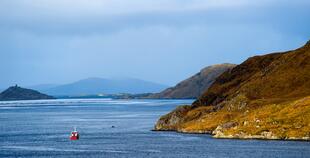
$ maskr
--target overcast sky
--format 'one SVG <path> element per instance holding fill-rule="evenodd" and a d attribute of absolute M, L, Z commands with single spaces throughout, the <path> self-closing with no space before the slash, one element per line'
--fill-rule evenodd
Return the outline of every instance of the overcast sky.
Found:
<path fill-rule="evenodd" d="M 209 65 L 221 63 L 234 63 L 239 64 L 250 56 L 294 49 L 304 44 L 310 38 L 310 0 L 305 0 L 219 0 L 0 0 L 0 89 L 16 83 L 24 86 L 48 83 L 62 84 L 90 77 L 133 77 L 165 84 L 172 85 L 194 74 L 204 67 Z"/>

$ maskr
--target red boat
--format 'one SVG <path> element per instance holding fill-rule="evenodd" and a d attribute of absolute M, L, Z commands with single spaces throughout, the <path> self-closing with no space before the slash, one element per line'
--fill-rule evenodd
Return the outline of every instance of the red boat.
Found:
<path fill-rule="evenodd" d="M 76 129 L 75 127 L 74 131 L 71 132 L 70 140 L 78 140 L 79 138 L 79 134 L 77 130 Z"/>

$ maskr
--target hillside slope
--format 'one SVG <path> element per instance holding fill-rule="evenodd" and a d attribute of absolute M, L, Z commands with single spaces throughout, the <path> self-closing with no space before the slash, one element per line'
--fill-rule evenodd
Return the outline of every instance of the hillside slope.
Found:
<path fill-rule="evenodd" d="M 19 100 L 31 100 L 48 99 L 54 99 L 53 97 L 46 95 L 34 90 L 22 88 L 17 86 L 13 86 L 11 87 L 10 87 L 1 93 L 0 94 L 0 101 L 4 101 Z"/>
<path fill-rule="evenodd" d="M 204 133 L 211 133 L 218 138 L 250 138 L 273 139 L 297 139 L 310 140 L 310 41 L 304 46 L 295 50 L 282 53 L 276 53 L 260 56 L 251 57 L 241 64 L 219 76 L 206 92 L 190 106 L 182 106 L 170 113 L 160 118 L 155 127 L 156 130 L 176 130 L 181 132 Z"/>
<path fill-rule="evenodd" d="M 198 73 L 191 77 L 179 83 L 175 86 L 167 89 L 159 93 L 153 94 L 148 97 L 149 98 L 154 98 L 175 99 L 195 98 L 199 97 L 204 92 L 206 91 L 219 75 L 228 70 L 233 68 L 236 65 L 232 64 L 217 64 L 219 65 L 215 65 L 209 66 L 203 69 Z"/>

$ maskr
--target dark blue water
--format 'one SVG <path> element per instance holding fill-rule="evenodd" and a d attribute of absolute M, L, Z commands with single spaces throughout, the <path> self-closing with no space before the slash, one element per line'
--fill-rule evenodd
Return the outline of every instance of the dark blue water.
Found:
<path fill-rule="evenodd" d="M 0 157 L 109 157 L 174 157 L 178 158 L 187 157 L 211 157 L 209 158 L 234 157 L 244 158 L 253 157 L 275 158 L 300 157 L 310 157 L 310 142 L 294 141 L 278 141 L 244 140 L 214 139 L 207 135 L 183 134 L 171 132 L 156 132 L 150 131 L 159 116 L 170 111 L 180 104 L 190 104 L 192 100 L 97 100 L 67 100 L 45 101 L 0 102 Z M 71 130 L 75 125 L 80 133 L 80 140 L 76 141 L 70 141 L 69 137 Z M 110 127 L 115 125 L 115 129 Z"/>

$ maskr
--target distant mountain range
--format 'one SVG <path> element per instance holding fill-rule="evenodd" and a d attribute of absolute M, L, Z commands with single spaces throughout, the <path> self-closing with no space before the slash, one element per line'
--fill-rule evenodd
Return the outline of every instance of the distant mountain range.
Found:
<path fill-rule="evenodd" d="M 36 90 L 40 91 L 49 89 L 59 86 L 59 84 L 41 84 L 37 85 L 29 86 L 27 88 Z"/>
<path fill-rule="evenodd" d="M 32 86 L 30 88 L 40 91 L 49 95 L 56 96 L 82 96 L 87 95 L 108 94 L 112 94 L 127 93 L 132 94 L 149 93 L 153 93 L 161 91 L 169 86 L 147 81 L 138 79 L 128 78 L 117 79 L 95 78 L 88 78 L 79 81 L 67 84 L 61 85 L 52 85 L 48 84 L 44 85 Z"/>
<path fill-rule="evenodd" d="M 16 85 L 16 86 L 9 87 L 9 88 L 0 93 L 0 101 L 5 101 L 22 100 L 31 100 L 48 99 L 54 99 L 54 97 L 46 95 L 34 90 L 22 88 Z"/>
<path fill-rule="evenodd" d="M 162 92 L 149 95 L 147 98 L 152 98 L 171 99 L 185 99 L 196 98 L 198 97 L 209 88 L 210 85 L 214 82 L 216 78 L 224 72 L 231 69 L 237 65 L 231 64 L 226 63 L 224 64 L 220 64 L 209 66 L 203 69 L 198 73 L 183 81 L 179 83 L 175 86 L 164 90 Z"/>

